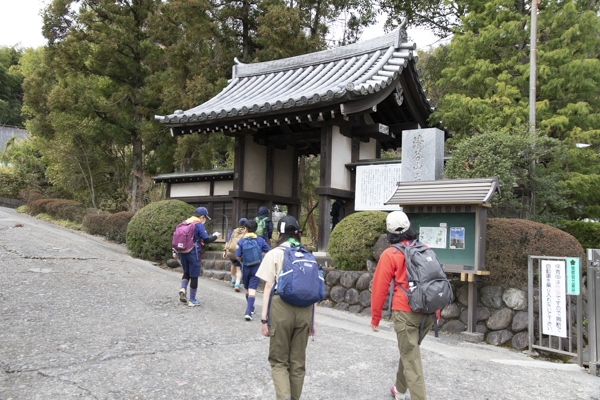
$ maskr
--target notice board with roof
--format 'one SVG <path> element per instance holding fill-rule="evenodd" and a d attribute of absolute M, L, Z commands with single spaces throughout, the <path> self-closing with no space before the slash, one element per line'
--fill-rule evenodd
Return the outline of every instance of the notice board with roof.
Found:
<path fill-rule="evenodd" d="M 468 332 L 476 333 L 477 290 L 475 284 L 482 276 L 490 274 L 485 268 L 487 213 L 492 195 L 499 190 L 497 177 L 486 179 L 464 179 L 402 182 L 398 183 L 396 191 L 386 203 L 401 206 L 410 219 L 412 228 L 419 233 L 420 240 L 432 248 L 448 273 L 461 273 L 461 281 L 468 281 Z"/>
<path fill-rule="evenodd" d="M 499 190 L 497 177 L 487 179 L 468 179 L 402 182 L 398 183 L 396 191 L 385 205 L 394 204 L 403 207 L 403 211 L 410 217 L 412 228 L 419 232 L 420 240 L 433 248 L 448 272 L 460 273 L 485 270 L 485 238 L 487 219 L 487 210 L 490 206 L 489 202 L 494 192 Z"/>

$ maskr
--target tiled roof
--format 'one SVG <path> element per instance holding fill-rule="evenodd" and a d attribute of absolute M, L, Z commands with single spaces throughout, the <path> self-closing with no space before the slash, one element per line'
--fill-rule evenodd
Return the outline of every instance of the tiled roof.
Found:
<path fill-rule="evenodd" d="M 217 95 L 205 103 L 186 111 L 178 110 L 168 116 L 155 116 L 160 122 L 168 124 L 196 124 L 213 123 L 219 120 L 237 119 L 263 113 L 274 113 L 300 107 L 320 107 L 360 98 L 397 84 L 397 79 L 411 60 L 415 57 L 416 44 L 403 42 L 405 35 L 405 30 L 401 27 L 386 35 L 363 42 L 314 53 L 273 61 L 249 64 L 237 63 L 233 68 L 233 76 L 228 85 Z"/>
<path fill-rule="evenodd" d="M 385 204 L 405 206 L 411 205 L 460 204 L 469 204 L 480 205 L 488 203 L 495 192 L 499 191 L 498 178 L 490 178 L 488 179 L 459 179 L 427 181 L 401 182 L 398 184 L 396 192 L 392 196 Z"/>

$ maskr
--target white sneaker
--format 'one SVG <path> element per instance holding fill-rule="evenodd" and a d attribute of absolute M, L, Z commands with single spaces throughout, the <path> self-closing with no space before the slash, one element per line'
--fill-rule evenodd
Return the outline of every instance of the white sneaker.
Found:
<path fill-rule="evenodd" d="M 390 391 L 393 396 L 394 396 L 395 400 L 406 400 L 409 398 L 407 398 L 405 393 L 401 393 L 396 390 L 396 386 L 394 385 L 390 387 Z"/>
<path fill-rule="evenodd" d="M 187 303 L 186 294 L 186 290 L 185 288 L 181 288 L 179 292 L 179 297 L 181 302 L 183 303 Z"/>

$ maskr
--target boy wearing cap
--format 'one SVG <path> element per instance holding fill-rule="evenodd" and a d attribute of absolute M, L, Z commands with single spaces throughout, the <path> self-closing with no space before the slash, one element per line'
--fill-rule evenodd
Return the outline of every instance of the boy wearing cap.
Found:
<path fill-rule="evenodd" d="M 277 228 L 280 235 L 275 247 L 266 254 L 255 276 L 265 281 L 261 318 L 261 330 L 263 335 L 270 338 L 269 352 L 268 359 L 271 366 L 271 371 L 277 399 L 285 399 L 298 400 L 301 396 L 305 374 L 306 348 L 309 336 L 314 335 L 313 306 L 301 307 L 289 304 L 280 299 L 276 293 L 271 297 L 271 290 L 282 268 L 284 260 L 284 251 L 280 246 L 291 247 L 298 247 L 301 242 L 298 222 L 294 217 L 287 215 L 278 221 Z M 313 327 L 311 332 L 311 320 Z"/>
<path fill-rule="evenodd" d="M 392 302 L 392 317 L 397 338 L 400 356 L 395 384 L 389 389 L 396 400 L 404 400 L 409 388 L 411 400 L 425 400 L 426 396 L 424 378 L 419 344 L 419 326 L 424 316 L 420 313 L 412 312 L 408 303 L 408 298 L 397 285 L 401 285 L 408 292 L 408 283 L 404 253 L 391 246 L 381 254 L 372 282 L 371 305 L 371 327 L 374 332 L 379 332 L 379 323 L 381 319 L 383 306 L 388 292 L 391 280 L 394 279 L 394 290 Z M 415 244 L 418 235 L 410 226 L 410 221 L 404 212 L 396 211 L 389 213 L 386 219 L 387 237 L 390 244 L 402 243 L 406 246 L 411 246 Z M 431 329 L 434 320 L 431 316 L 424 320 L 423 336 Z"/>
<path fill-rule="evenodd" d="M 207 220 L 211 220 L 205 207 L 198 207 L 194 212 L 192 216 L 185 221 L 189 224 L 194 224 L 194 244 L 195 248 L 191 251 L 187 253 L 179 253 L 178 257 L 184 271 L 179 292 L 180 301 L 191 307 L 197 306 L 201 304 L 196 298 L 198 280 L 201 270 L 201 249 L 202 243 L 207 244 L 216 240 L 221 235 L 217 231 L 210 237 L 205 230 L 204 224 Z M 186 297 L 188 282 L 190 286 L 189 295 L 189 301 Z"/>

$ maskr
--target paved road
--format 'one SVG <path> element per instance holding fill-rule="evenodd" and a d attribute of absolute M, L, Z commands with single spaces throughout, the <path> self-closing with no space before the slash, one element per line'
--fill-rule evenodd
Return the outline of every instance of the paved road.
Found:
<path fill-rule="evenodd" d="M 151 263 L 129 257 L 125 248 L 99 238 L 61 228 L 17 213 L 10 209 L 0 207 L 0 399 L 274 399 L 267 358 L 268 340 L 260 335 L 259 321 L 247 322 L 243 319 L 245 298 L 223 282 L 201 279 L 199 285 L 200 307 L 190 309 L 178 301 L 179 274 L 159 268 Z M 575 366 L 533 360 L 521 353 L 486 345 L 463 343 L 451 337 L 427 337 L 423 344 L 423 355 L 429 399 L 600 399 L 600 379 Z M 315 341 L 309 342 L 307 370 L 303 399 L 391 399 L 388 389 L 394 378 L 398 353 L 391 325 L 383 322 L 380 334 L 371 332 L 368 318 L 330 309 L 317 309 L 318 332 Z"/>

